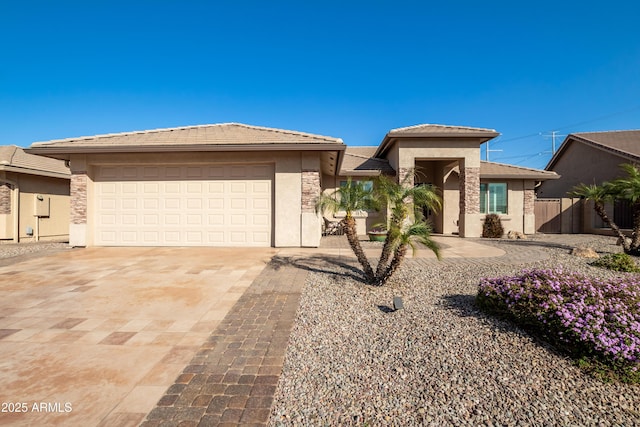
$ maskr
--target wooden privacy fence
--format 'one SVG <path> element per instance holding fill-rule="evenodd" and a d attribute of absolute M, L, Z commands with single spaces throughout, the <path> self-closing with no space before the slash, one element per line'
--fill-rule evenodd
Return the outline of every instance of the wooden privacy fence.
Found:
<path fill-rule="evenodd" d="M 562 227 L 561 213 L 562 213 L 561 199 L 536 199 L 534 203 L 535 225 L 537 232 L 544 233 L 561 233 Z"/>
<path fill-rule="evenodd" d="M 536 199 L 534 203 L 534 208 L 536 232 L 545 233 L 578 233 L 583 232 L 582 225 L 583 220 L 582 217 L 582 201 L 578 198 L 543 198 L 541 199 Z"/>

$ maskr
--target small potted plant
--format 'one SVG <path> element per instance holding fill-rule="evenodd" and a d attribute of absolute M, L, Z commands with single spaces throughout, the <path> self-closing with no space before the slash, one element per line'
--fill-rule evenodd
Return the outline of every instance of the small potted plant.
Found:
<path fill-rule="evenodd" d="M 386 224 L 377 224 L 373 226 L 373 227 L 368 233 L 368 234 L 370 241 L 384 242 L 386 238 L 387 234 L 387 231 Z"/>

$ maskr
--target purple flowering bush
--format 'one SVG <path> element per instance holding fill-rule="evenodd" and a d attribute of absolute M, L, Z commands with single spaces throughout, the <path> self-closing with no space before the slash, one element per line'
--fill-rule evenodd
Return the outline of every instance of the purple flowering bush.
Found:
<path fill-rule="evenodd" d="M 567 272 L 561 269 L 549 270 L 525 270 L 513 277 L 482 279 L 479 285 L 477 300 L 479 306 L 489 312 L 508 317 L 530 332 L 572 356 L 581 366 L 604 379 L 616 379 L 626 382 L 640 382 L 638 368 L 640 364 L 640 276 L 632 275 L 623 278 L 607 279 L 590 278 L 577 273 Z"/>

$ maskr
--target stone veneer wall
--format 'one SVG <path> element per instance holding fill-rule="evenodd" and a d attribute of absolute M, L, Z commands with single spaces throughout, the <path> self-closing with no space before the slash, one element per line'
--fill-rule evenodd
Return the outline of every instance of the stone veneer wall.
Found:
<path fill-rule="evenodd" d="M 302 171 L 302 213 L 315 213 L 315 206 L 321 192 L 320 175 L 320 171 Z"/>
<path fill-rule="evenodd" d="M 408 183 L 408 187 L 413 187 L 415 179 L 414 174 L 414 170 L 411 168 L 405 168 L 401 167 L 399 168 L 398 179 L 398 183 L 402 183 L 406 178 L 409 174 L 411 177 Z"/>
<path fill-rule="evenodd" d="M 71 224 L 87 224 L 87 176 L 86 172 L 73 172 L 71 177 L 70 184 L 71 204 L 70 208 Z"/>
<path fill-rule="evenodd" d="M 11 189 L 9 183 L 0 183 L 0 214 L 11 214 Z"/>
<path fill-rule="evenodd" d="M 467 214 L 480 214 L 480 167 L 466 167 L 461 169 L 459 184 L 460 192 L 460 213 Z"/>
<path fill-rule="evenodd" d="M 533 189 L 526 189 L 525 187 L 524 194 L 524 204 L 523 208 L 524 212 L 525 215 L 532 214 L 534 214 L 535 210 L 535 190 Z"/>

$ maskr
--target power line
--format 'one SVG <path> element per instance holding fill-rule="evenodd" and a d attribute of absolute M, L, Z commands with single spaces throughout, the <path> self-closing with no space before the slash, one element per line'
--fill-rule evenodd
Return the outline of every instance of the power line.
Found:
<path fill-rule="evenodd" d="M 640 106 L 637 106 L 630 109 L 610 114 L 596 118 L 581 122 L 561 127 L 556 127 L 556 129 L 564 129 L 576 126 L 593 123 L 594 122 L 602 120 L 619 115 L 624 114 L 635 111 L 640 110 Z"/>
<path fill-rule="evenodd" d="M 592 123 L 598 121 L 610 118 L 618 115 L 625 114 L 635 111 L 640 110 L 640 105 L 629 109 L 625 110 L 598 117 L 584 121 L 568 125 L 553 128 L 556 130 L 562 130 L 573 127 Z M 536 133 L 507 139 L 501 139 L 493 142 L 496 144 L 504 142 L 509 142 L 529 138 L 541 135 L 542 133 L 546 133 L 555 132 L 550 130 L 545 131 Z"/>

